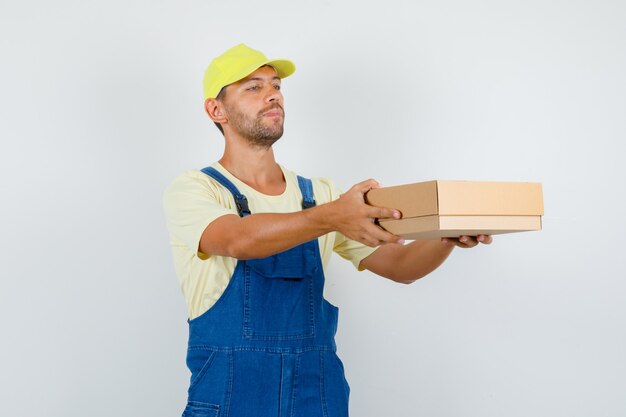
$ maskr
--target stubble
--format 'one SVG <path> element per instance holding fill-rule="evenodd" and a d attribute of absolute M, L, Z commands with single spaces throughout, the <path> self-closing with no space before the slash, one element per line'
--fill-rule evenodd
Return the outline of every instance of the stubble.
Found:
<path fill-rule="evenodd" d="M 228 116 L 230 125 L 253 146 L 268 149 L 283 135 L 284 110 L 276 104 L 259 112 L 255 117 L 251 117 L 233 107 L 225 106 Z M 266 118 L 263 114 L 273 109 L 279 109 L 283 114 L 282 120 L 275 120 L 272 118 Z"/>

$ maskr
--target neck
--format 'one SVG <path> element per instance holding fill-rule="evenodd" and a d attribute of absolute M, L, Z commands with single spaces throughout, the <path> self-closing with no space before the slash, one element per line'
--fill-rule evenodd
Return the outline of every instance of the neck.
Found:
<path fill-rule="evenodd" d="M 272 148 L 264 148 L 250 145 L 248 141 L 242 138 L 228 135 L 225 141 L 225 147 L 224 154 L 218 162 L 232 174 L 247 185 L 264 194 L 273 195 L 278 195 L 284 192 L 286 184 L 281 168 L 276 162 Z"/>

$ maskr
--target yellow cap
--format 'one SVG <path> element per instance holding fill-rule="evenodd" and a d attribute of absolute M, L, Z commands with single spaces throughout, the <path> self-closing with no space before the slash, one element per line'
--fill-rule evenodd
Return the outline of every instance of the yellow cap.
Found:
<path fill-rule="evenodd" d="M 295 64 L 291 61 L 284 59 L 269 60 L 264 54 L 243 44 L 239 44 L 223 53 L 223 54 L 213 60 L 207 68 L 204 77 L 204 99 L 215 98 L 223 87 L 238 81 L 244 78 L 262 66 L 267 65 L 271 66 L 276 70 L 278 77 L 284 78 L 294 73 L 295 69 Z"/>

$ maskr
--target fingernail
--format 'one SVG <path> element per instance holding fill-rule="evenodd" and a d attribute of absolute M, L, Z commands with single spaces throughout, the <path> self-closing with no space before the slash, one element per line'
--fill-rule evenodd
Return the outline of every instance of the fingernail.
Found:
<path fill-rule="evenodd" d="M 462 242 L 465 242 L 469 239 L 465 236 L 463 236 L 458 239 Z"/>
<path fill-rule="evenodd" d="M 403 239 L 401 239 L 396 242 L 403 245 L 405 244 L 405 240 Z"/>
<path fill-rule="evenodd" d="M 394 218 L 399 219 L 401 216 L 400 212 L 398 211 L 394 211 L 393 216 Z"/>
<path fill-rule="evenodd" d="M 477 240 L 481 242 L 484 241 L 484 236 L 480 235 L 481 236 L 478 236 Z"/>

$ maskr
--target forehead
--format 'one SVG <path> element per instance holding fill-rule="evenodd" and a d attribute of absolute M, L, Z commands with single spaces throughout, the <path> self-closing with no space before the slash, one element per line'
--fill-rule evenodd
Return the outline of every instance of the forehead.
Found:
<path fill-rule="evenodd" d="M 268 65 L 264 65 L 256 70 L 252 73 L 238 82 L 239 83 L 244 83 L 251 80 L 280 80 L 275 69 Z"/>

